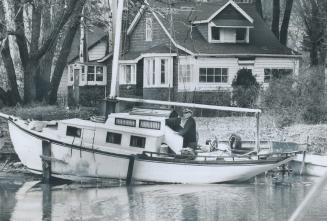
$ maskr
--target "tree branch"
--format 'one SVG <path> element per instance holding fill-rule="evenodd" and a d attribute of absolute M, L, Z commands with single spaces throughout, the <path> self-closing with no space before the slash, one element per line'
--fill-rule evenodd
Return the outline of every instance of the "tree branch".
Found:
<path fill-rule="evenodd" d="M 33 59 L 38 59 L 42 57 L 53 45 L 63 27 L 67 22 L 71 16 L 74 10 L 76 5 L 79 0 L 70 0 L 69 3 L 70 3 L 66 10 L 64 14 L 58 21 L 54 26 L 54 28 L 47 38 L 44 42 L 44 43 L 36 53 L 31 55 L 32 58 L 33 56 Z"/>

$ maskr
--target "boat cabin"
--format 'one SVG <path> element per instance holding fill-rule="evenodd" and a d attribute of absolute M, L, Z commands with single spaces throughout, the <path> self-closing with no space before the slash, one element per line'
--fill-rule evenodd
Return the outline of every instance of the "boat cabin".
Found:
<path fill-rule="evenodd" d="M 157 109 L 135 108 L 127 113 L 113 113 L 108 115 L 108 119 L 104 123 L 94 122 L 90 120 L 70 119 L 60 121 L 58 128 L 61 137 L 65 137 L 68 143 L 75 145 L 91 148 L 107 150 L 113 148 L 124 154 L 126 151 L 136 153 L 142 153 L 143 151 L 160 152 L 162 145 L 168 145 L 175 151 L 182 148 L 182 137 L 174 133 L 174 132 L 170 127 L 166 127 L 166 121 L 172 116 L 176 116 L 176 112 L 169 109 Z"/>

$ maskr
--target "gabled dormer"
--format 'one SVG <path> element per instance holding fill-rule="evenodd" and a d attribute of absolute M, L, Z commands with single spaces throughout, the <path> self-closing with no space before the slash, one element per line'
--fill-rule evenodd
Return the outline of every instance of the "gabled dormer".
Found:
<path fill-rule="evenodd" d="M 250 31 L 254 26 L 253 22 L 253 18 L 247 14 L 244 10 L 237 5 L 234 1 L 230 0 L 212 14 L 202 18 L 201 20 L 196 20 L 191 23 L 197 26 L 202 35 L 206 38 L 209 43 L 249 43 L 250 35 Z"/>

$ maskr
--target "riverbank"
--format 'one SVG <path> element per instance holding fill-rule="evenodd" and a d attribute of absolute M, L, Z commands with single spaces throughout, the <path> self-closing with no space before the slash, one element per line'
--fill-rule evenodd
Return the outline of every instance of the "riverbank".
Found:
<path fill-rule="evenodd" d="M 287 141 L 301 143 L 305 143 L 308 141 L 310 151 L 318 153 L 326 153 L 327 149 L 327 124 L 310 125 L 304 124 L 295 124 L 288 127 L 281 128 L 276 126 L 275 119 L 267 115 L 263 114 L 260 119 L 260 139 L 268 141 Z M 235 117 L 196 117 L 197 127 L 199 134 L 199 143 L 204 143 L 206 139 L 216 137 L 220 140 L 227 140 L 233 132 L 234 133 L 240 136 L 243 140 L 255 140 L 256 130 L 256 120 L 254 117 L 242 116 L 237 116 Z M 94 108 L 67 109 L 56 106 L 40 106 L 36 105 L 34 106 L 25 107 L 5 108 L 1 109 L 0 111 L 7 114 L 20 117 L 24 119 L 45 120 L 59 120 L 69 118 L 79 118 L 86 119 L 93 115 L 98 114 Z M 10 139 L 8 128 L 6 120 L 0 118 L 0 162 L 4 162 L 9 158 L 11 162 L 15 162 L 19 159 L 15 155 Z"/>

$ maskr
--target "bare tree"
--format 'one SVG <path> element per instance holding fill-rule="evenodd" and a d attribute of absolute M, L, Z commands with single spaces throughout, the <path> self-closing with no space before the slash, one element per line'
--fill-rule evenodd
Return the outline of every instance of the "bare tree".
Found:
<path fill-rule="evenodd" d="M 284 45 L 288 44 L 287 43 L 288 31 L 289 23 L 291 15 L 293 3 L 293 0 L 286 0 L 286 5 L 285 7 L 284 14 L 281 26 L 280 33 L 280 42 Z"/>
<path fill-rule="evenodd" d="M 36 87 L 35 80 L 38 75 L 42 60 L 52 47 L 56 44 L 58 37 L 64 26 L 70 18 L 77 5 L 79 5 L 81 1 L 75 0 L 67 1 L 67 6 L 60 11 L 58 11 L 58 18 L 46 38 L 40 43 L 42 16 L 43 11 L 46 10 L 45 6 L 46 0 L 39 1 L 11 0 L 4 0 L 14 7 L 14 14 L 15 30 L 9 30 L 7 34 L 15 35 L 24 74 L 24 102 L 28 103 L 36 99 Z M 28 15 L 23 11 L 28 7 L 31 11 L 31 22 L 30 30 L 31 36 L 29 41 L 26 31 L 25 23 Z"/>
<path fill-rule="evenodd" d="M 54 71 L 52 75 L 51 82 L 47 98 L 47 102 L 50 104 L 55 104 L 57 100 L 57 93 L 64 69 L 67 63 L 67 59 L 69 55 L 71 48 L 71 46 L 77 31 L 80 26 L 80 15 L 83 9 L 86 0 L 81 0 L 75 10 L 74 15 L 71 20 L 68 30 L 66 31 L 62 46 L 58 57 Z"/>
<path fill-rule="evenodd" d="M 2 42 L 2 46 L 0 48 L 1 53 L 1 57 L 4 63 L 5 69 L 7 73 L 7 77 L 9 84 L 9 86 L 10 90 L 6 92 L 2 89 L 2 99 L 6 104 L 10 105 L 14 105 L 22 101 L 21 100 L 21 99 L 18 89 L 15 71 L 14 65 L 10 52 L 8 36 L 5 36 L 6 31 L 6 24 L 4 16 L 5 12 L 2 2 L 0 2 L 0 38 L 3 38 Z"/>
<path fill-rule="evenodd" d="M 273 16 L 272 25 L 271 29 L 272 31 L 279 40 L 279 28 L 280 12 L 280 0 L 273 0 Z"/>

